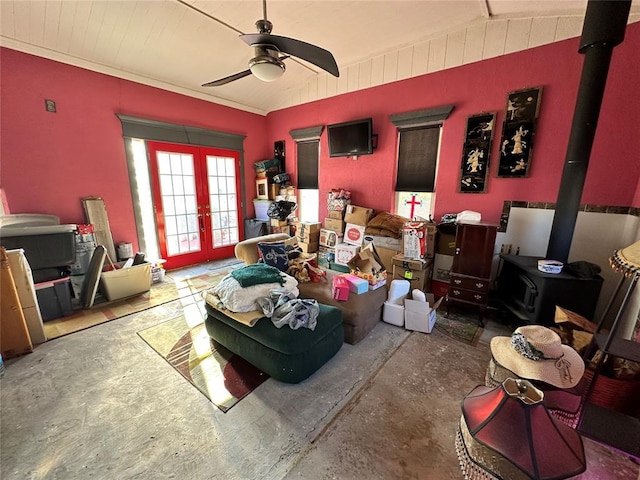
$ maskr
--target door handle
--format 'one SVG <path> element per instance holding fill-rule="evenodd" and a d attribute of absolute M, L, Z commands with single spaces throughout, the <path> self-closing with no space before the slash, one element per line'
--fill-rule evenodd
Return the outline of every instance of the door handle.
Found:
<path fill-rule="evenodd" d="M 204 223 L 203 219 L 202 214 L 198 214 L 198 220 L 200 228 L 200 231 L 204 233 L 205 231 Z"/>

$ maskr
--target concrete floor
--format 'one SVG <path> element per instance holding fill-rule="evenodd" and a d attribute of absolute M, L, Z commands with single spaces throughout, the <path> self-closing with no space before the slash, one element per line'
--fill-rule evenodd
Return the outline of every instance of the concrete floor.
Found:
<path fill-rule="evenodd" d="M 203 306 L 199 298 L 189 297 L 45 343 L 26 356 L 7 361 L 7 371 L 0 383 L 0 478 L 5 479 L 247 479 L 386 479 L 405 478 L 428 479 L 462 479 L 453 445 L 454 432 L 460 415 L 460 401 L 474 386 L 481 383 L 489 357 L 488 341 L 494 334 L 510 334 L 509 329 L 493 321 L 488 324 L 477 347 L 469 346 L 435 331 L 429 335 L 414 333 L 380 322 L 368 337 L 355 346 L 345 344 L 335 357 L 309 379 L 295 386 L 269 379 L 227 413 L 222 413 L 152 350 L 136 332 L 180 315 L 202 315 Z M 600 445 L 585 439 L 589 470 L 579 478 L 636 480 L 638 465 Z"/>

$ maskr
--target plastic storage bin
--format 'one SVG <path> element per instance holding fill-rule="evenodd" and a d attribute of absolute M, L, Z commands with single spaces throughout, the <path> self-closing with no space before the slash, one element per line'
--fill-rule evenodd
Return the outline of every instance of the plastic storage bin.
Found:
<path fill-rule="evenodd" d="M 71 291 L 70 278 L 67 277 L 46 282 L 35 284 L 36 296 L 43 321 L 50 321 L 61 317 L 70 315 L 72 313 L 71 298 Z"/>
<path fill-rule="evenodd" d="M 271 220 L 267 214 L 269 208 L 273 202 L 268 200 L 253 199 L 256 215 L 257 220 L 267 221 Z"/>
<path fill-rule="evenodd" d="M 110 271 L 102 272 L 100 276 L 101 281 L 100 286 L 101 291 L 107 300 L 111 301 L 136 295 L 150 290 L 151 284 L 151 263 L 144 263 L 127 268 L 122 268 Z"/>

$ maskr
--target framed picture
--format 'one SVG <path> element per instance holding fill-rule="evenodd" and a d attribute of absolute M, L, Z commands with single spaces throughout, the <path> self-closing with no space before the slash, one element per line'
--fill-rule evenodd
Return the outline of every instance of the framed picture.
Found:
<path fill-rule="evenodd" d="M 497 177 L 528 177 L 531 163 L 534 133 L 539 110 L 542 87 L 537 87 L 513 92 L 508 94 L 500 148 L 500 156 Z"/>
<path fill-rule="evenodd" d="M 462 157 L 459 187 L 458 191 L 462 193 L 482 193 L 486 191 L 486 182 L 496 114 L 495 112 L 472 115 L 467 118 L 467 122 Z"/>

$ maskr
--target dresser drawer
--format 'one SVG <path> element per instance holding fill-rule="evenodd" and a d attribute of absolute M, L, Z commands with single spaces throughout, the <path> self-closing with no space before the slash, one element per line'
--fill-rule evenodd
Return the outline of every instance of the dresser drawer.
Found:
<path fill-rule="evenodd" d="M 447 298 L 451 300 L 457 300 L 476 304 L 481 305 L 486 305 L 488 302 L 488 293 L 471 290 L 464 289 L 451 285 L 449 286 Z"/>
<path fill-rule="evenodd" d="M 452 273 L 450 275 L 450 286 L 460 289 L 474 290 L 474 291 L 487 293 L 489 292 L 490 282 L 488 279 L 482 279 L 482 278 L 466 276 Z"/>

